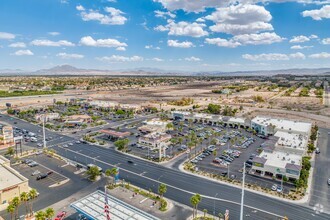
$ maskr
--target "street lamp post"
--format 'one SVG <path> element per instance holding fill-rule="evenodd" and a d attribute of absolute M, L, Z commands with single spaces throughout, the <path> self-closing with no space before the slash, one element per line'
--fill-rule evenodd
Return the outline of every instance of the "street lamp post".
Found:
<path fill-rule="evenodd" d="M 213 211 L 213 216 L 215 216 L 215 201 L 218 194 L 219 193 L 216 193 L 214 198 Z"/>

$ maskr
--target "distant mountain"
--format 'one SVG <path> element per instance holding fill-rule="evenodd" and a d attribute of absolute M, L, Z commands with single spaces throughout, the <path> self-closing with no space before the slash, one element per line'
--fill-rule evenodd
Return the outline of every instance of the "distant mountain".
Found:
<path fill-rule="evenodd" d="M 182 75 L 201 76 L 256 76 L 261 75 L 265 76 L 282 75 L 322 75 L 329 74 L 330 68 L 326 68 L 310 69 L 306 68 L 298 69 L 292 69 L 270 70 L 246 71 L 240 71 L 230 72 L 216 71 L 194 72 L 169 70 L 165 70 L 157 68 L 153 68 L 145 67 L 129 69 L 110 70 L 88 69 L 83 69 L 79 68 L 69 65 L 60 65 L 47 69 L 43 69 L 35 71 L 34 72 L 21 70 L 20 69 L 12 70 L 8 69 L 0 70 L 0 75 L 6 76 L 7 75 L 51 75 L 58 76 L 65 75 L 80 76 L 103 75 L 107 75 L 111 76 L 118 75 L 122 75 L 153 76 L 153 75 L 158 76 L 169 75 L 178 76 Z"/>

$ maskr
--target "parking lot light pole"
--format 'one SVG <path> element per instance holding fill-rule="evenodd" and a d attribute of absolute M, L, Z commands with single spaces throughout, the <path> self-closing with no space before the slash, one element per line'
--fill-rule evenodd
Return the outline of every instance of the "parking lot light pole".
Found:
<path fill-rule="evenodd" d="M 216 193 L 214 198 L 213 211 L 213 216 L 215 216 L 215 201 L 218 194 L 219 193 Z"/>

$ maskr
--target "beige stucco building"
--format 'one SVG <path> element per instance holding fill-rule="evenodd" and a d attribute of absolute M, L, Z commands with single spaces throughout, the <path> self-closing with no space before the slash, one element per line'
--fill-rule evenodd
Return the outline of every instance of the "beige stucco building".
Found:
<path fill-rule="evenodd" d="M 10 163 L 8 159 L 7 159 L 2 156 L 0 156 L 0 210 L 6 208 L 8 204 L 14 197 L 19 196 L 23 192 L 29 192 L 29 190 L 28 179 L 23 176 L 17 172 L 17 171 L 10 167 Z"/>

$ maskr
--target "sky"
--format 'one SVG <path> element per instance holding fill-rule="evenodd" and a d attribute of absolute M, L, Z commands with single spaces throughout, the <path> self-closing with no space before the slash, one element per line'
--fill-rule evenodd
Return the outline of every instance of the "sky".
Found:
<path fill-rule="evenodd" d="M 330 67 L 330 0 L 182 0 L 0 0 L 0 69 L 11 69 L 34 70 L 50 68 L 59 65 L 68 64 L 79 68 L 115 70 L 140 68 L 144 67 L 176 71 L 241 71 L 301 68 L 319 68 Z"/>

